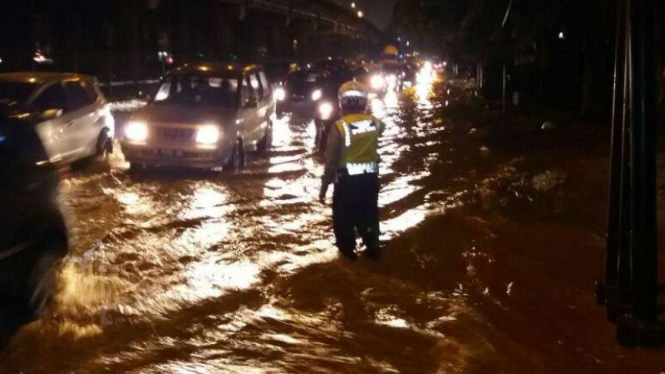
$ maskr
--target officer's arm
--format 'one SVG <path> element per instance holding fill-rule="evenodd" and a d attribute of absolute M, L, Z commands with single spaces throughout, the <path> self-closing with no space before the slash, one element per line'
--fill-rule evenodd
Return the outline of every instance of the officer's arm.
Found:
<path fill-rule="evenodd" d="M 325 197 L 328 187 L 334 181 L 339 165 L 342 149 L 342 142 L 341 135 L 337 126 L 333 125 L 329 133 L 326 146 L 325 169 L 321 184 L 320 197 L 321 201 Z"/>
<path fill-rule="evenodd" d="M 383 133 L 386 127 L 384 122 L 379 119 L 375 117 L 374 120 L 377 125 L 378 129 L 378 134 L 380 137 Z"/>

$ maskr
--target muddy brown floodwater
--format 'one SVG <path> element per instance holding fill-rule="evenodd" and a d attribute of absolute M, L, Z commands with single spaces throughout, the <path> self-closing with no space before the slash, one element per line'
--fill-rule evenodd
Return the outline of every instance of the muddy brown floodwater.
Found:
<path fill-rule="evenodd" d="M 665 368 L 664 352 L 622 349 L 615 342 L 613 328 L 593 300 L 593 284 L 602 269 L 602 239 L 595 225 L 536 214 L 538 207 L 552 208 L 543 201 L 561 198 L 563 188 L 605 162 L 593 154 L 587 162 L 550 156 L 546 163 L 528 162 L 515 153 L 494 151 L 475 139 L 475 129 L 461 131 L 445 116 L 447 105 L 454 105 L 455 96 L 440 85 L 434 94 L 425 83 L 403 94 L 373 100 L 373 112 L 388 125 L 381 143 L 381 214 L 386 253 L 378 263 L 360 258 L 355 264 L 339 257 L 333 245 L 330 207 L 316 202 L 323 162 L 313 149 L 313 129 L 308 121 L 286 118 L 275 125 L 274 147 L 268 155 L 254 157 L 245 171 L 237 175 L 171 171 L 131 175 L 119 153 L 109 161 L 69 175 L 61 183 L 72 226 L 73 247 L 60 272 L 61 284 L 53 310 L 45 317 L 21 329 L 0 354 L 0 373 L 94 374 L 99 373 L 246 373 L 658 373 Z M 604 195 L 593 192 L 582 196 L 602 201 Z"/>

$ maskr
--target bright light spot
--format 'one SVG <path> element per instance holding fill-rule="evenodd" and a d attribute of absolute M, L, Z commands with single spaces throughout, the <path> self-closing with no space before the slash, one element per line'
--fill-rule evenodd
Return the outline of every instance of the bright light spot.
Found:
<path fill-rule="evenodd" d="M 373 77 L 372 75 L 371 81 L 370 83 L 372 88 L 377 90 L 383 88 L 385 81 L 381 75 L 374 75 Z"/>
<path fill-rule="evenodd" d="M 234 70 L 234 67 L 232 65 L 228 65 L 227 68 L 227 70 Z"/>
<path fill-rule="evenodd" d="M 358 15 L 359 18 L 363 18 L 364 14 L 363 11 L 358 11 L 357 15 Z"/>
<path fill-rule="evenodd" d="M 410 41 L 407 41 L 406 44 L 407 47 L 411 46 L 410 45 Z"/>
<path fill-rule="evenodd" d="M 324 102 L 320 104 L 319 108 L 319 112 L 323 120 L 328 120 L 332 114 L 333 110 L 333 107 L 331 103 L 328 102 Z"/>
<path fill-rule="evenodd" d="M 351 6 L 354 10 L 356 8 L 356 4 L 357 3 L 353 2 L 352 1 Z"/>
<path fill-rule="evenodd" d="M 211 124 L 207 124 L 199 128 L 196 135 L 196 142 L 202 144 L 213 144 L 217 143 L 220 137 L 220 132 L 218 126 Z"/>
<path fill-rule="evenodd" d="M 282 101 L 285 100 L 286 96 L 286 92 L 284 88 L 280 87 L 276 88 L 273 94 L 274 95 L 274 99 L 278 101 Z"/>
<path fill-rule="evenodd" d="M 125 128 L 125 136 L 129 139 L 135 141 L 145 141 L 148 137 L 148 128 L 146 122 L 129 122 Z"/>
<path fill-rule="evenodd" d="M 560 33 L 559 31 L 558 38 L 562 40 L 566 39 L 565 38 L 565 35 L 563 31 L 561 31 Z"/>
<path fill-rule="evenodd" d="M 312 91 L 311 97 L 312 101 L 318 101 L 322 96 L 322 91 L 319 89 Z"/>
<path fill-rule="evenodd" d="M 198 70 L 203 71 L 208 71 L 211 69 L 207 66 L 200 66 L 199 65 Z"/>

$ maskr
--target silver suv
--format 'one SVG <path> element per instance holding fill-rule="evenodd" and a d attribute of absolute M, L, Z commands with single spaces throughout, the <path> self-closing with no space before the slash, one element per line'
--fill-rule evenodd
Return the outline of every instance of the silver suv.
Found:
<path fill-rule="evenodd" d="M 175 166 L 235 170 L 245 165 L 245 151 L 262 150 L 270 147 L 275 105 L 271 86 L 262 67 L 255 65 L 225 64 L 187 64 L 166 75 L 152 102 L 134 114 L 125 126 L 121 143 L 123 152 L 131 167 L 162 166 Z"/>

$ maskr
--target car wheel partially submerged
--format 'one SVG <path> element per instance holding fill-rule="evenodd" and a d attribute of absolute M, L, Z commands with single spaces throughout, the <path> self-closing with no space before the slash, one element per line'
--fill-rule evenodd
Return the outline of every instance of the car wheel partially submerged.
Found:
<path fill-rule="evenodd" d="M 227 163 L 224 167 L 224 171 L 229 172 L 236 172 L 242 169 L 245 165 L 245 155 L 244 150 L 243 143 L 241 139 L 237 139 L 232 151 L 231 157 Z"/>
<path fill-rule="evenodd" d="M 96 148 L 97 156 L 101 156 L 103 157 L 113 153 L 113 140 L 109 135 L 109 131 L 105 128 L 100 134 L 98 139 Z"/>
<path fill-rule="evenodd" d="M 273 127 L 272 122 L 268 122 L 268 124 L 265 135 L 264 136 L 259 142 L 257 145 L 258 150 L 261 152 L 265 152 L 269 150 L 271 148 L 272 144 L 272 139 Z"/>

